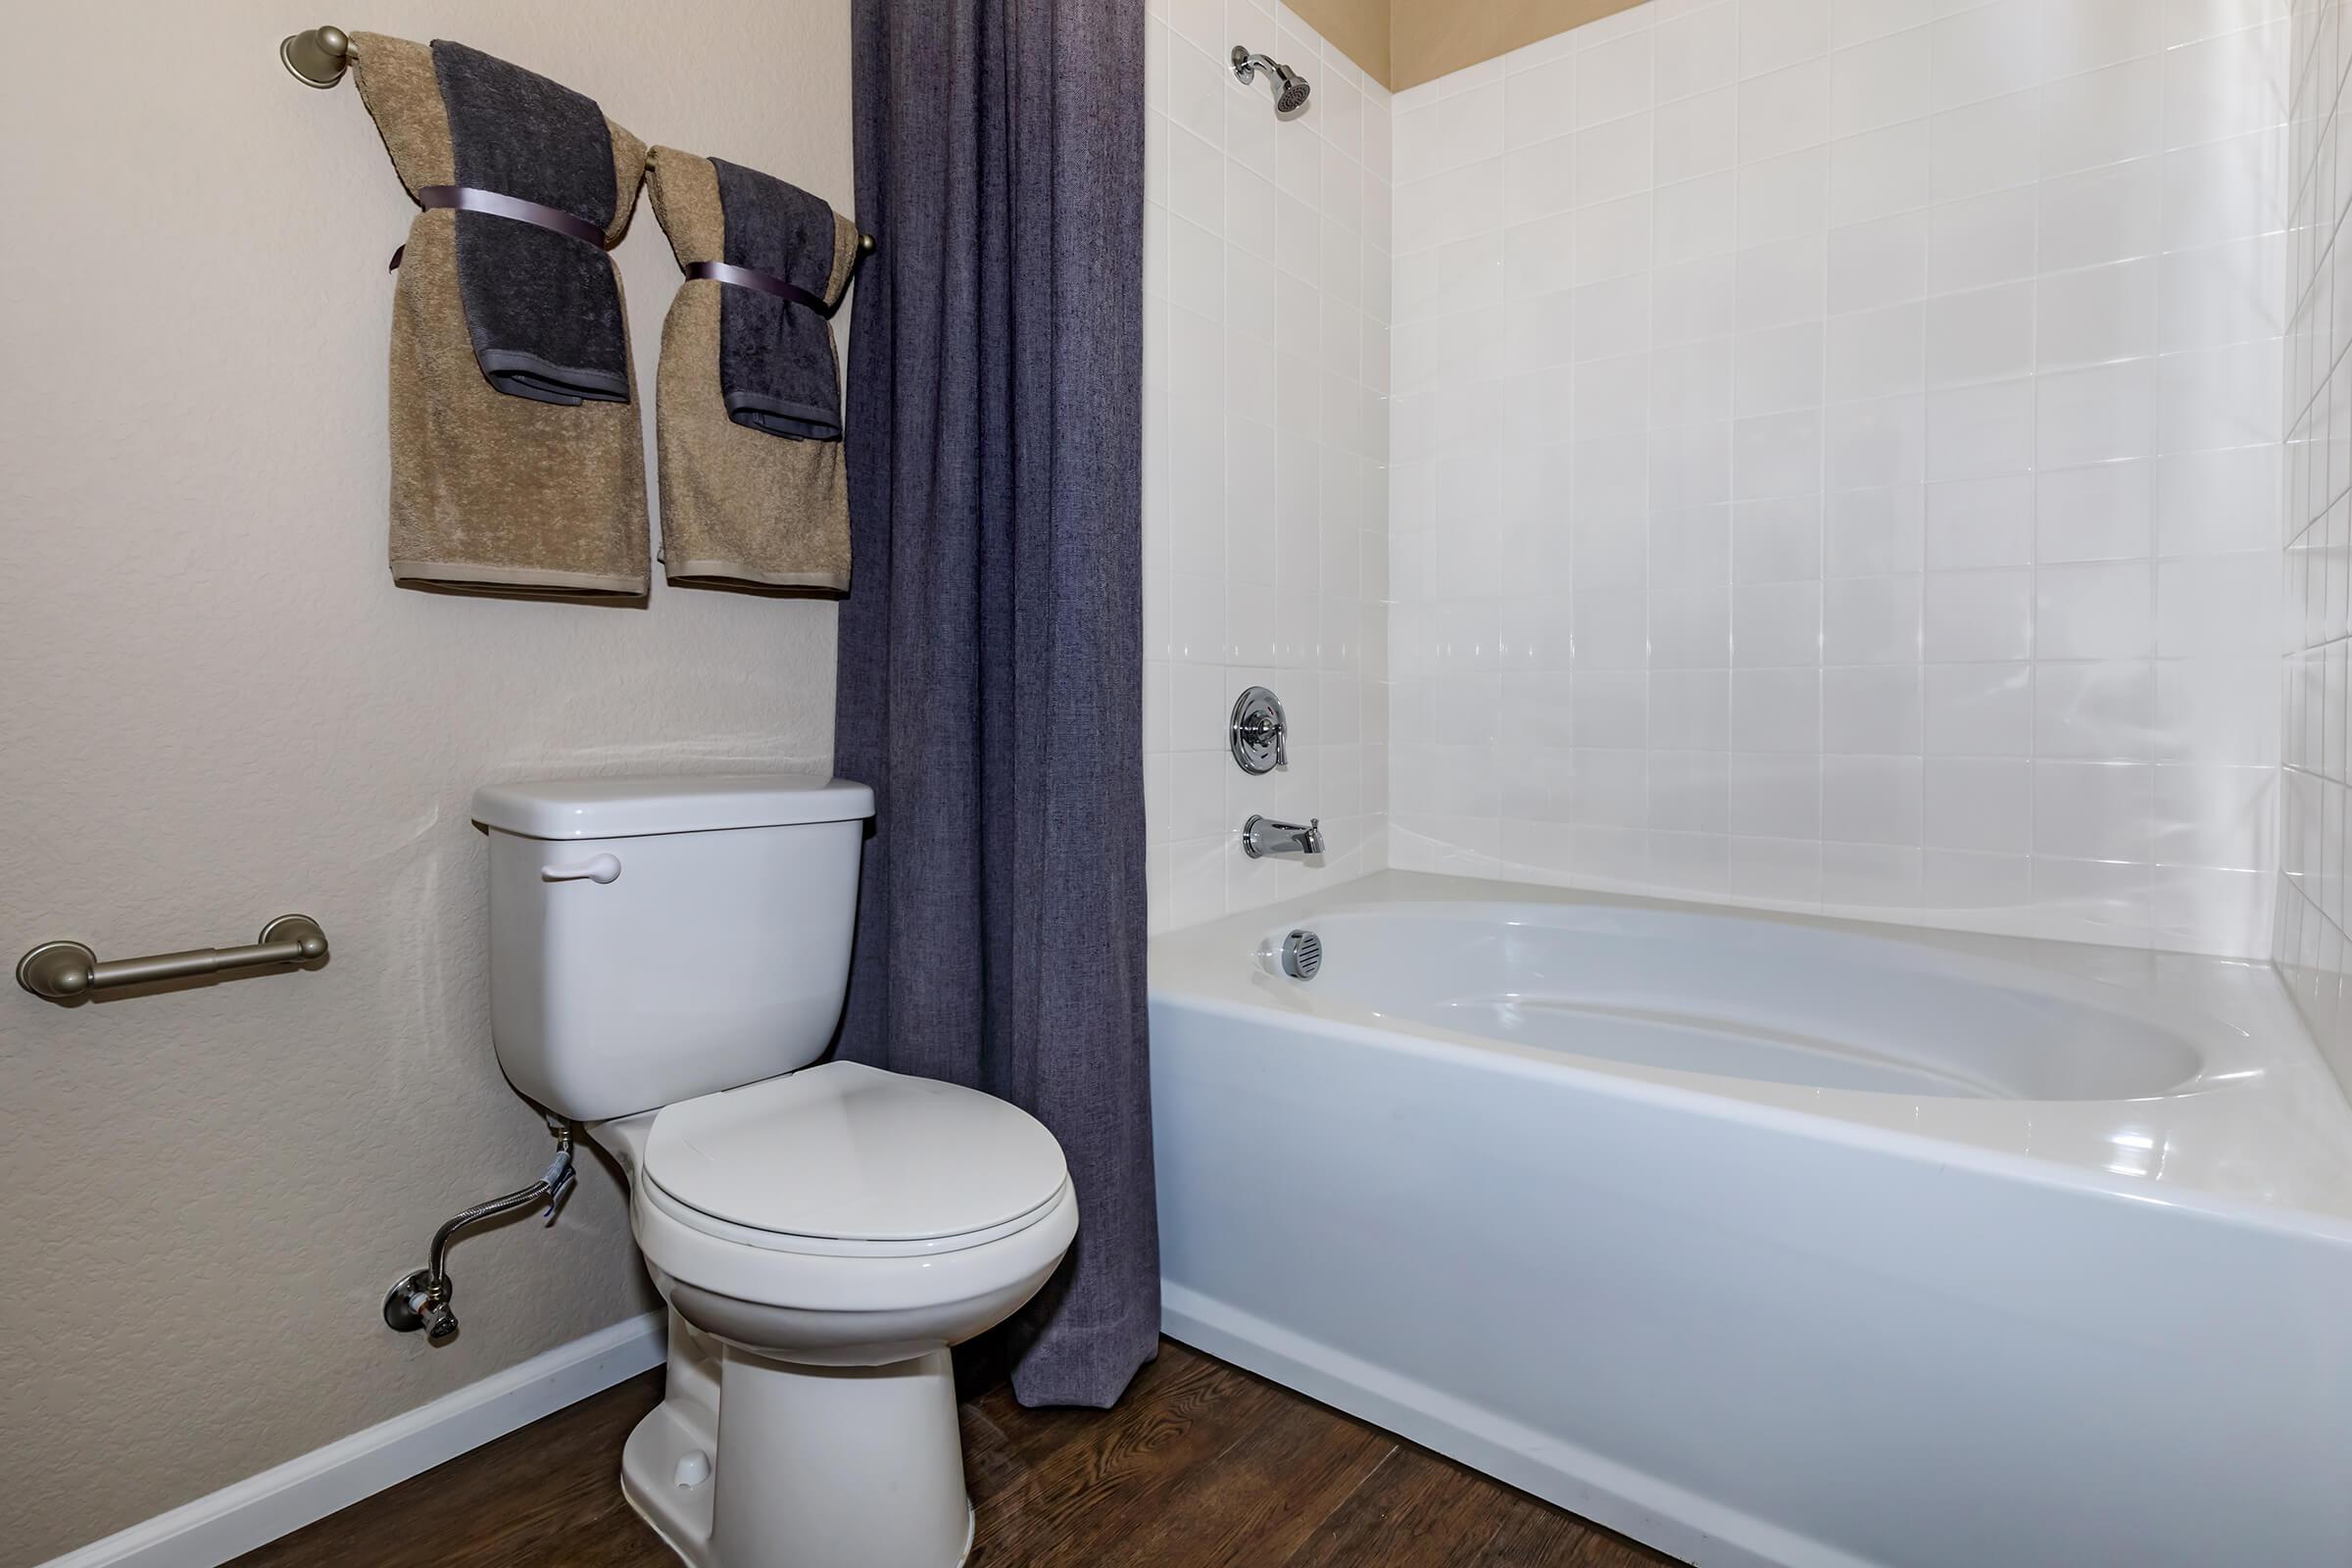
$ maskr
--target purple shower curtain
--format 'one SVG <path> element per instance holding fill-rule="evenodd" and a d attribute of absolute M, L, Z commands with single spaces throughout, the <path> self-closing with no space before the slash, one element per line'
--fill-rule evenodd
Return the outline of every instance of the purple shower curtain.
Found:
<path fill-rule="evenodd" d="M 1014 1394 L 1026 1404 L 1109 1405 L 1156 1348 L 1159 1308 L 1146 1026 L 1146 924 L 1141 747 L 1140 480 L 1145 7 L 1141 0 L 856 0 L 854 29 L 858 224 L 880 241 L 856 285 L 847 427 L 855 577 L 841 613 L 836 771 L 876 789 L 841 1056 L 982 1088 L 1033 1112 L 1067 1153 L 1082 1220 L 1071 1257 L 1011 1329 Z"/>

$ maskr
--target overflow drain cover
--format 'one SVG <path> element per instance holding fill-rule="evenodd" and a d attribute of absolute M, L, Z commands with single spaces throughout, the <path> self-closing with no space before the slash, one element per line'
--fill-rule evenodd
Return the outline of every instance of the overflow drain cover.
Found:
<path fill-rule="evenodd" d="M 1312 980 L 1318 971 L 1323 957 L 1322 945 L 1316 933 L 1303 929 L 1293 929 L 1286 938 L 1282 947 L 1281 959 L 1284 971 L 1291 976 L 1302 980 Z"/>

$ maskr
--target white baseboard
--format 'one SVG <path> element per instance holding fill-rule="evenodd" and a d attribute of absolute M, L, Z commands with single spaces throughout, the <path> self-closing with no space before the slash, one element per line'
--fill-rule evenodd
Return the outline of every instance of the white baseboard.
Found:
<path fill-rule="evenodd" d="M 53 1559 L 41 1568 L 214 1568 L 234 1558 L 663 1361 L 664 1315 L 651 1311 L 575 1341 L 166 1513 Z"/>

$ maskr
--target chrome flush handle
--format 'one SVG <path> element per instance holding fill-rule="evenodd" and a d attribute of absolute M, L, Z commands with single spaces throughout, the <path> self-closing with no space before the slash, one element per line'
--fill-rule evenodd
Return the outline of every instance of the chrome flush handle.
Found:
<path fill-rule="evenodd" d="M 607 853 L 594 856 L 583 861 L 571 864 L 549 864 L 542 867 L 540 874 L 543 881 L 590 880 L 601 885 L 614 882 L 621 873 L 621 863 L 617 857 Z"/>

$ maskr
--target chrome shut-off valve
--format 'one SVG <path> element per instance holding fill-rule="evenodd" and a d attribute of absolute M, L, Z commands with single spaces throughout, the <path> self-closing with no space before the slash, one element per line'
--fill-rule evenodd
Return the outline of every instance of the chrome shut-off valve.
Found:
<path fill-rule="evenodd" d="M 557 1154 L 537 1181 L 525 1188 L 469 1207 L 443 1223 L 433 1238 L 428 1265 L 405 1276 L 388 1291 L 381 1309 L 385 1324 L 397 1332 L 408 1333 L 423 1330 L 429 1343 L 441 1344 L 456 1335 L 460 1326 L 451 1305 L 455 1288 L 446 1268 L 447 1250 L 458 1232 L 476 1222 L 543 1202 L 542 1224 L 552 1225 L 563 1201 L 576 1182 L 569 1126 L 550 1116 L 549 1124 L 558 1141 Z"/>
<path fill-rule="evenodd" d="M 439 1343 L 455 1336 L 459 1325 L 448 1300 L 455 1289 L 446 1275 L 435 1278 L 430 1269 L 418 1269 L 398 1282 L 386 1298 L 383 1310 L 386 1325 L 401 1333 L 424 1329 L 428 1342 Z"/>

